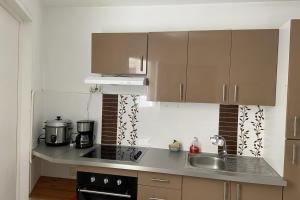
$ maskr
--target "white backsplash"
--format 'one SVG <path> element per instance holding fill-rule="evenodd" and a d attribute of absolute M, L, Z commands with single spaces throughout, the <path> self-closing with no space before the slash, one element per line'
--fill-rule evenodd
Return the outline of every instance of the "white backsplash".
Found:
<path fill-rule="evenodd" d="M 199 138 L 203 151 L 215 153 L 217 152 L 217 147 L 212 145 L 209 141 L 210 136 L 218 133 L 219 105 L 209 104 L 197 104 L 175 103 L 170 103 L 152 102 L 146 101 L 146 96 L 126 95 L 119 95 L 119 105 L 118 128 L 118 144 L 128 145 L 135 144 L 141 146 L 164 148 L 168 148 L 168 144 L 172 142 L 175 138 L 183 143 L 183 149 L 188 150 L 192 140 L 195 136 Z M 134 102 L 135 99 L 136 105 Z"/>

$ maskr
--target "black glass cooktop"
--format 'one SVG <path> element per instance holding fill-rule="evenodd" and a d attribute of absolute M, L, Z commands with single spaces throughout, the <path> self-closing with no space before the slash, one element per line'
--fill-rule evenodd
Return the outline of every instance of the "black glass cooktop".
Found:
<path fill-rule="evenodd" d="M 100 145 L 93 149 L 89 152 L 83 155 L 83 157 L 91 158 L 95 158 L 113 160 L 128 161 L 132 161 L 136 162 L 140 160 L 144 154 L 145 152 L 145 148 L 137 147 L 126 146 L 112 145 Z"/>

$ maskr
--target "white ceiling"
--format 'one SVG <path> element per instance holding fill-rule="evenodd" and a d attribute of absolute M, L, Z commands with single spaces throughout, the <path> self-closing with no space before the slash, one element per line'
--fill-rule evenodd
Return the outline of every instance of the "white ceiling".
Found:
<path fill-rule="evenodd" d="M 290 0 L 40 0 L 47 6 L 119 6 L 152 5 L 181 5 L 188 4 L 219 3 L 224 3 L 241 2 L 239 3 L 246 2 L 266 2 L 283 1 L 281 2 L 288 1 L 292 1 Z M 292 0 L 295 1 L 300 1 L 300 0 Z"/>

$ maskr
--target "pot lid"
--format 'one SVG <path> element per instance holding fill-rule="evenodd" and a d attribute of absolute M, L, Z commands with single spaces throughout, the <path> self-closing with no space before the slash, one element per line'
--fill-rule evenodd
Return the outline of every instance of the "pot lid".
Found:
<path fill-rule="evenodd" d="M 57 116 L 55 120 L 50 120 L 46 121 L 46 126 L 56 127 L 69 126 L 67 125 L 71 123 L 71 121 L 69 120 L 64 120 L 60 117 L 62 116 Z"/>

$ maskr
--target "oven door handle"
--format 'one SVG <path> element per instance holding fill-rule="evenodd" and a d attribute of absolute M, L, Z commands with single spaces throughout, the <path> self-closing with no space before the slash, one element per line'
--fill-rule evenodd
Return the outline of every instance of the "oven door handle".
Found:
<path fill-rule="evenodd" d="M 99 191 L 90 190 L 82 189 L 78 189 L 78 192 L 84 193 L 95 194 L 109 196 L 111 196 L 125 198 L 130 199 L 131 197 L 131 195 L 122 194 L 114 193 Z"/>

